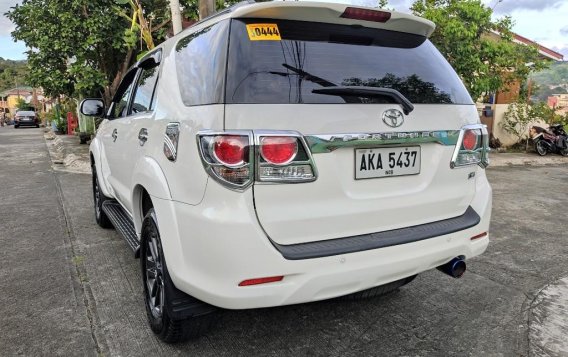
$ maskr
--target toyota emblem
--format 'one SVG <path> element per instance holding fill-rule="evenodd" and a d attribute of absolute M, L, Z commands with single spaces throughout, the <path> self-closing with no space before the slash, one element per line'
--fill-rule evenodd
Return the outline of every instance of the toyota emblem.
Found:
<path fill-rule="evenodd" d="M 382 118 L 383 122 L 387 125 L 394 128 L 399 127 L 404 123 L 404 116 L 402 112 L 396 109 L 389 109 L 384 112 Z"/>

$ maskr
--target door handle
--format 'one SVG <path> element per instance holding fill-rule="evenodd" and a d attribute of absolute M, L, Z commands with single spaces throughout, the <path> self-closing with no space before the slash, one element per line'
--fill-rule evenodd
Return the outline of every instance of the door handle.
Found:
<path fill-rule="evenodd" d="M 117 129 L 115 128 L 112 133 L 113 142 L 115 142 L 116 141 L 118 136 Z"/>
<path fill-rule="evenodd" d="M 146 128 L 142 128 L 139 132 L 138 137 L 140 146 L 142 146 L 147 142 L 148 138 L 148 132 Z"/>

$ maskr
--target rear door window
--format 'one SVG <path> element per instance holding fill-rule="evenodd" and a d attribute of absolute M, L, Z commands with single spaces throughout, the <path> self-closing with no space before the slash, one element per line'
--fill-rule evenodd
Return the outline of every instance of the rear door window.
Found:
<path fill-rule="evenodd" d="M 223 103 L 223 91 L 225 80 L 226 57 L 229 20 L 224 20 L 214 25 L 197 31 L 180 40 L 176 46 L 176 65 L 178 78 L 182 99 L 186 106 Z"/>
<path fill-rule="evenodd" d="M 346 103 L 389 103 L 393 100 L 387 97 L 355 98 L 333 95 L 312 93 L 316 89 L 335 86 L 364 86 L 396 89 L 414 104 L 473 104 L 472 99 L 454 70 L 426 37 L 417 35 L 370 28 L 297 21 L 254 19 L 233 19 L 231 27 L 225 103 L 244 104 L 284 104 L 307 103 L 317 104 Z M 270 32 L 256 39 L 247 30 L 247 24 L 268 24 Z M 273 37 L 273 28 L 278 28 L 279 36 Z"/>

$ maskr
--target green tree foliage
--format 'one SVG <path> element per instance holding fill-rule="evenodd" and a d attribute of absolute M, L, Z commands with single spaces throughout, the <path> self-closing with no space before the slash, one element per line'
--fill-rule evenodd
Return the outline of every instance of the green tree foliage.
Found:
<path fill-rule="evenodd" d="M 50 0 L 24 0 L 21 4 L 14 7 L 6 14 L 16 25 L 16 29 L 12 34 L 14 39 L 24 41 L 31 50 L 28 51 L 28 81 L 30 85 L 44 88 L 46 95 L 53 97 L 61 95 L 74 96 L 85 96 L 109 94 L 116 75 L 124 62 L 130 62 L 126 56 L 127 50 L 123 45 L 122 35 L 123 29 L 122 23 L 109 0 L 99 0 L 95 1 L 85 0 L 62 1 Z"/>
<path fill-rule="evenodd" d="M 26 61 L 22 61 L 6 60 L 0 57 L 0 92 L 18 86 L 23 86 L 27 85 L 25 78 L 27 71 L 27 66 Z"/>
<path fill-rule="evenodd" d="M 521 98 L 515 103 L 510 104 L 508 109 L 505 114 L 503 120 L 500 125 L 507 132 L 513 135 L 517 138 L 517 143 L 521 143 L 523 140 L 528 139 L 529 134 L 529 127 L 538 122 L 547 123 L 547 124 L 562 123 L 564 124 L 568 122 L 568 115 L 562 116 L 555 113 L 553 109 L 543 102 L 532 103 L 532 104 Z M 528 147 L 528 140 L 527 141 L 527 149 Z"/>
<path fill-rule="evenodd" d="M 524 82 L 531 71 L 544 68 L 545 64 L 539 57 L 537 47 L 514 44 L 511 30 L 513 23 L 509 16 L 496 21 L 491 20 L 492 10 L 482 4 L 481 0 L 417 0 L 411 7 L 412 12 L 416 15 L 427 18 L 435 23 L 437 28 L 432 36 L 431 40 L 459 74 L 474 100 L 486 93 L 493 92 L 504 87 L 508 84 L 518 81 Z M 490 35 L 495 32 L 500 34 L 500 39 L 494 38 Z"/>
<path fill-rule="evenodd" d="M 30 107 L 30 105 L 22 98 L 17 98 L 16 103 L 16 111 L 24 110 L 28 110 Z"/>
<path fill-rule="evenodd" d="M 5 14 L 16 25 L 16 29 L 12 34 L 13 39 L 25 42 L 28 49 L 28 70 L 27 81 L 29 85 L 44 88 L 46 95 L 52 97 L 63 95 L 71 97 L 92 96 L 103 96 L 108 102 L 116 89 L 123 75 L 136 58 L 137 54 L 149 49 L 148 43 L 159 44 L 166 39 L 170 23 L 169 0 L 137 0 L 133 1 L 115 0 L 24 0 Z M 198 0 L 181 0 L 185 16 L 195 19 L 198 17 L 197 6 Z M 220 7 L 227 6 L 237 1 L 217 2 Z M 136 17 L 136 24 L 128 20 Z M 133 10 L 140 12 L 133 15 Z M 150 33 L 152 38 L 145 37 Z M 139 31 L 145 26 L 145 31 Z"/>
<path fill-rule="evenodd" d="M 547 69 L 535 73 L 531 75 L 531 79 L 533 82 L 533 88 L 534 100 L 547 101 L 548 96 L 555 94 L 561 94 L 568 93 L 568 62 L 555 62 Z"/>

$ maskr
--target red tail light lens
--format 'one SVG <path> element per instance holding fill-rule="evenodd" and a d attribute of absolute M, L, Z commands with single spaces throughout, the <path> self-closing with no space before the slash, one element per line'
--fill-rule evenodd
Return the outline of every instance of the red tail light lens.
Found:
<path fill-rule="evenodd" d="M 360 20 L 385 23 L 391 18 L 391 13 L 389 12 L 357 8 L 353 7 L 347 7 L 343 14 L 339 17 L 346 18 Z"/>
<path fill-rule="evenodd" d="M 244 163 L 248 146 L 248 137 L 228 135 L 226 136 L 216 136 L 212 142 L 213 148 L 213 154 L 220 163 L 227 166 L 238 166 Z"/>
<path fill-rule="evenodd" d="M 276 136 L 269 137 L 263 137 L 260 142 L 260 152 L 262 156 L 268 163 L 276 165 L 284 165 L 290 163 L 295 157 L 298 151 L 298 142 L 296 137 Z"/>
<path fill-rule="evenodd" d="M 275 276 L 273 277 L 268 277 L 251 279 L 245 280 L 239 283 L 238 285 L 241 286 L 247 286 L 263 284 L 268 283 L 281 281 L 283 280 L 283 276 Z"/>
<path fill-rule="evenodd" d="M 478 138 L 477 133 L 473 130 L 468 130 L 464 133 L 462 145 L 464 149 L 470 151 L 475 150 L 476 146 L 477 148 Z"/>

